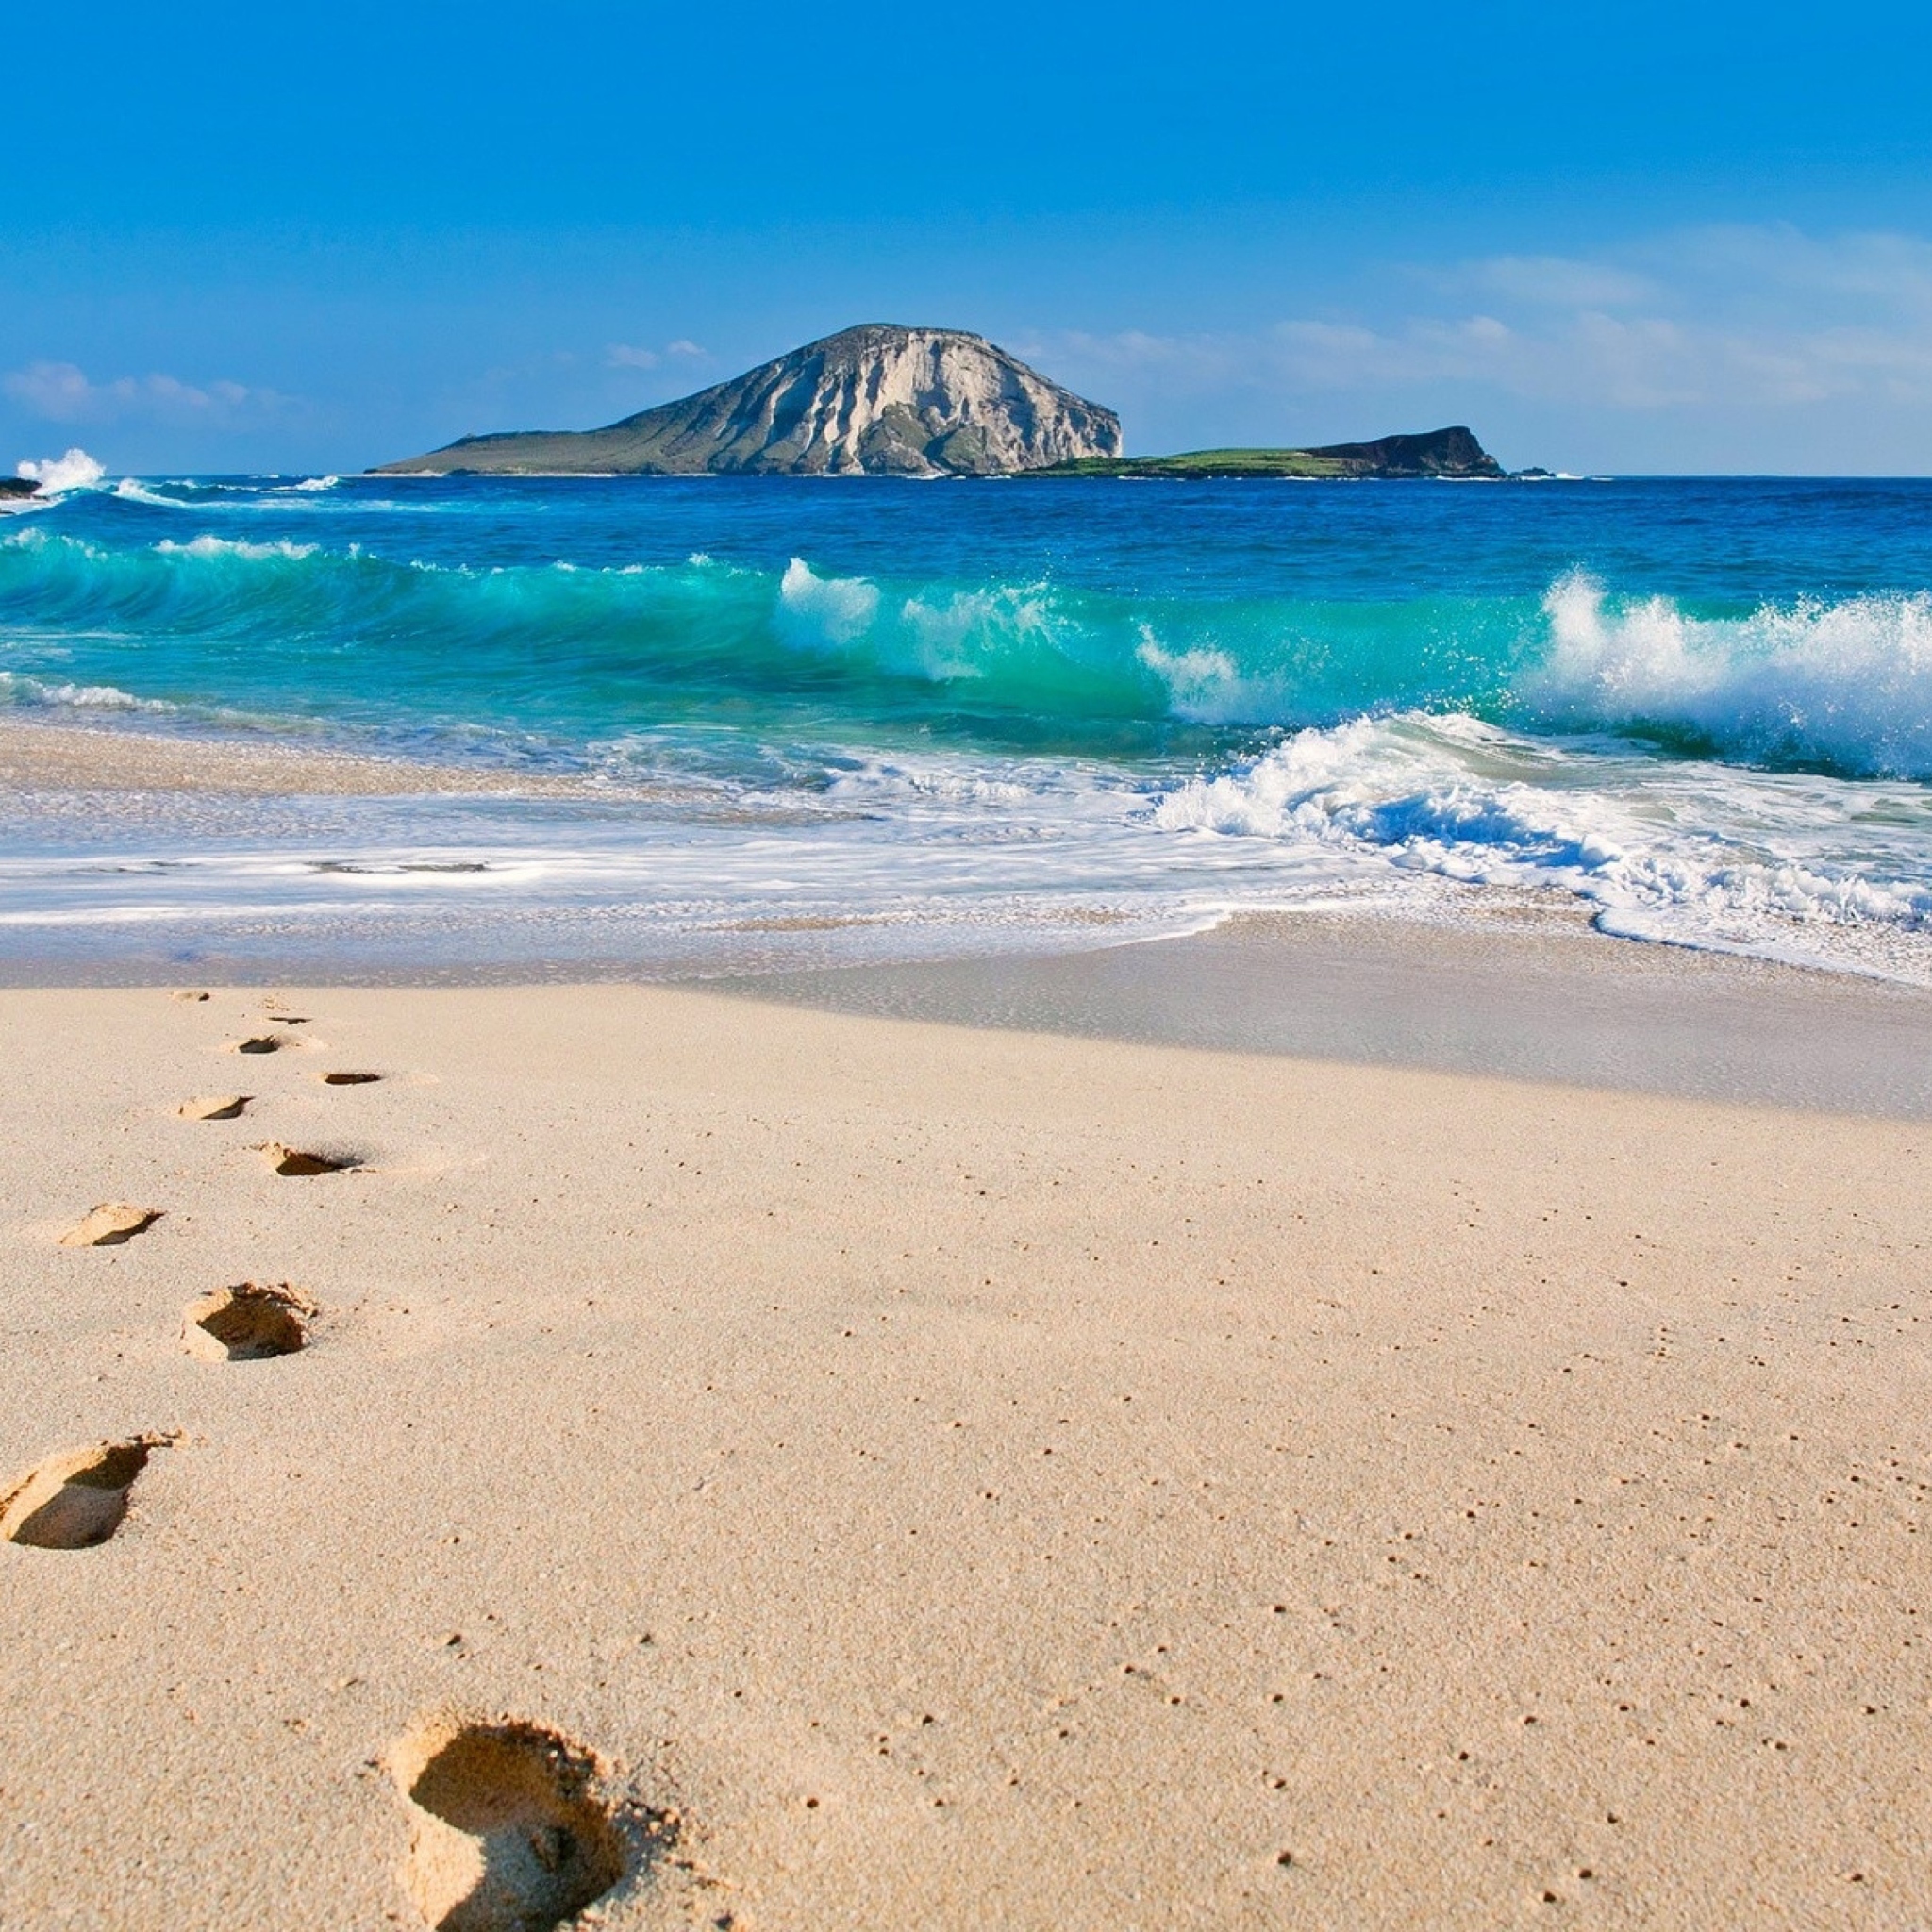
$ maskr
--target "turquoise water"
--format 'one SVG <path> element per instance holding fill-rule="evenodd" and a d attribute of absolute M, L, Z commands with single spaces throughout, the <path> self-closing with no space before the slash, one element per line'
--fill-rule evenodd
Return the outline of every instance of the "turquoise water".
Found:
<path fill-rule="evenodd" d="M 104 482 L 0 522 L 0 703 L 20 717 L 484 767 L 501 789 L 465 799 L 15 797 L 0 820 L 0 950 L 102 949 L 212 958 L 242 945 L 302 956 L 357 945 L 403 959 L 603 958 L 692 971 L 756 958 L 876 957 L 1075 944 L 1191 928 L 1240 907 L 1364 902 L 1439 920 L 1465 916 L 1483 886 L 1540 886 L 1587 900 L 1607 930 L 1920 978 L 1932 907 L 1932 484 L 1667 480 L 1496 486 L 718 480 L 208 479 Z M 534 776 L 575 791 L 518 792 Z"/>

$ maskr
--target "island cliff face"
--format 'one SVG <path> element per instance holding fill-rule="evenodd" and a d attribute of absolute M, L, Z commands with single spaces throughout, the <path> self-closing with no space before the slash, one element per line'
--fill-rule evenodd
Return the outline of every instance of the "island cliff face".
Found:
<path fill-rule="evenodd" d="M 877 475 L 914 477 L 1004 475 L 1120 453 L 1118 415 L 1055 384 L 981 337 L 959 331 L 869 325 L 843 330 L 687 398 L 647 409 L 606 427 L 579 432 L 521 432 L 470 437 L 424 456 L 380 466 L 379 474 Z"/>

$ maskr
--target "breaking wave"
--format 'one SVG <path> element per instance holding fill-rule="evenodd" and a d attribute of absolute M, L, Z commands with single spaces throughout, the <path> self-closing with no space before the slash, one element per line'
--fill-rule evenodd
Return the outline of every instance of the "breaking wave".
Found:
<path fill-rule="evenodd" d="M 1635 937 L 1666 938 L 1816 960 L 1817 955 L 1786 928 L 1820 925 L 1932 932 L 1932 800 L 1913 786 L 1848 797 L 1842 785 L 1814 774 L 1745 772 L 1690 760 L 1636 772 L 1636 758 L 1605 757 L 1600 741 L 1531 741 L 1468 717 L 1410 715 L 1304 732 L 1234 770 L 1172 788 L 1151 809 L 1158 828 L 1374 858 L 1392 867 L 1468 883 L 1557 886 L 1595 904 L 1604 929 Z"/>
<path fill-rule="evenodd" d="M 1526 710 L 1568 729 L 1614 729 L 1656 737 L 1683 751 L 1774 767 L 1826 770 L 1850 775 L 1932 778 L 1932 594 L 1872 595 L 1762 608 L 1742 618 L 1697 618 L 1662 596 L 1614 604 L 1593 578 L 1574 574 L 1554 585 L 1542 602 L 1550 631 L 1547 655 L 1523 689 Z"/>

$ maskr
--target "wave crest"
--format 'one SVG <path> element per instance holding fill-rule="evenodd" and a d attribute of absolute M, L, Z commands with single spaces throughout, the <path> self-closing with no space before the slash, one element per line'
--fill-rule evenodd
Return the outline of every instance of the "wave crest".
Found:
<path fill-rule="evenodd" d="M 236 558 L 258 561 L 277 558 L 290 561 L 301 561 L 316 555 L 320 545 L 281 541 L 258 542 L 220 538 L 210 534 L 204 534 L 183 542 L 164 539 L 155 544 L 154 549 L 161 555 L 192 557 L 201 558 Z"/>
<path fill-rule="evenodd" d="M 1773 767 L 1830 770 L 1847 775 L 1932 779 L 1932 594 L 1862 595 L 1836 602 L 1807 601 L 1785 608 L 1766 606 L 1741 620 L 1694 618 L 1662 596 L 1613 607 L 1602 584 L 1581 572 L 1558 579 L 1542 600 L 1551 633 L 1548 658 L 1524 679 L 1522 695 L 1530 713 L 1564 728 L 1609 728 L 1661 737 L 1675 747 Z"/>
<path fill-rule="evenodd" d="M 65 681 L 50 681 L 7 671 L 0 671 L 0 706 L 39 707 L 125 711 L 163 715 L 177 708 L 164 700 L 140 697 L 111 685 L 85 685 Z"/>

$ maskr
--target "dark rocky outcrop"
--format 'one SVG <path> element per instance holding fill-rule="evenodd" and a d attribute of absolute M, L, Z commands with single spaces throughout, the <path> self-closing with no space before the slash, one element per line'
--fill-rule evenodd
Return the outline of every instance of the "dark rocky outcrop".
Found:
<path fill-rule="evenodd" d="M 39 483 L 31 478 L 0 476 L 0 499 L 16 499 L 31 497 L 39 493 Z"/>
<path fill-rule="evenodd" d="M 1309 455 L 1352 467 L 1359 465 L 1358 474 L 1388 477 L 1466 477 L 1501 478 L 1505 472 L 1466 425 L 1456 425 L 1428 432 L 1391 435 L 1373 441 L 1311 448 Z"/>
<path fill-rule="evenodd" d="M 1115 413 L 1059 387 L 979 336 L 949 330 L 869 325 L 841 331 L 690 397 L 648 409 L 602 428 L 578 432 L 522 432 L 469 437 L 427 455 L 380 466 L 382 474 L 882 475 L 917 477 L 1002 475 L 1119 452 L 1122 432 Z"/>

